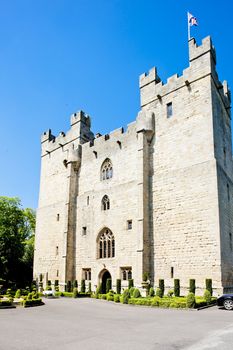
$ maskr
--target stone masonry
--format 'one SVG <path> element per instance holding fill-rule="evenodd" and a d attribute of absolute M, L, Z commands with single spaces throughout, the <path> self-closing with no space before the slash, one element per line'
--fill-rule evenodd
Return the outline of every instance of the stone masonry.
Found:
<path fill-rule="evenodd" d="M 102 281 L 107 271 L 115 289 L 116 279 L 121 279 L 123 288 L 128 285 L 127 278 L 133 278 L 135 286 L 141 288 L 143 272 L 148 272 L 151 285 L 158 286 L 158 279 L 164 279 L 167 288 L 173 287 L 173 278 L 179 278 L 183 290 L 187 290 L 189 279 L 194 278 L 199 292 L 204 291 L 206 278 L 212 278 L 215 294 L 233 290 L 233 207 L 232 200 L 233 192 L 230 99 L 230 92 L 226 82 L 220 83 L 216 70 L 216 52 L 209 36 L 198 46 L 193 38 L 189 42 L 189 66 L 180 77 L 174 75 L 164 84 L 160 79 L 155 68 L 140 76 L 141 108 L 135 122 L 129 124 L 125 132 L 121 127 L 108 135 L 92 134 L 90 116 L 81 111 L 71 116 L 71 130 L 54 137 L 49 130 L 42 135 L 41 176 L 39 202 L 37 217 L 34 271 L 34 278 L 43 282 L 59 280 L 61 290 L 69 280 L 90 280 L 93 290 Z M 102 234 L 106 229 L 111 231 L 115 239 L 100 245 Z M 108 161 L 112 166 L 110 175 L 103 179 L 103 168 Z M 106 195 L 110 206 L 106 209 L 102 203 Z"/>

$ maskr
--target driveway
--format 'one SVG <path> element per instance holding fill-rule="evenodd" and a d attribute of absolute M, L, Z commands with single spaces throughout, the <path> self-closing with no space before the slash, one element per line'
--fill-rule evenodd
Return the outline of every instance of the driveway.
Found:
<path fill-rule="evenodd" d="M 38 307 L 24 309 L 22 308 L 0 310 L 0 350 L 52 350 L 142 350 L 167 350 L 174 349 L 197 350 L 232 350 L 233 345 L 233 311 L 220 310 L 214 307 L 200 311 L 177 310 L 125 305 L 93 299 L 77 299 L 61 298 L 59 299 L 45 299 L 46 305 Z"/>

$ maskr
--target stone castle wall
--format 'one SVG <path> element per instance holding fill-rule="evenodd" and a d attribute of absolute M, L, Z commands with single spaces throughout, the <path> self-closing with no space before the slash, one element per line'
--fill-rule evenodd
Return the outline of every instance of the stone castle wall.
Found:
<path fill-rule="evenodd" d="M 69 279 L 82 279 L 84 268 L 91 269 L 92 285 L 97 286 L 101 281 L 102 272 L 106 270 L 110 272 L 114 286 L 116 278 L 121 278 L 121 267 L 131 267 L 135 285 L 141 286 L 142 272 L 149 272 L 151 283 L 157 285 L 159 278 L 165 279 L 167 287 L 172 287 L 174 278 L 180 278 L 182 289 L 188 287 L 189 279 L 194 277 L 198 288 L 203 289 L 206 278 L 212 278 L 215 291 L 220 293 L 223 288 L 233 289 L 232 254 L 233 239 L 232 196 L 232 164 L 230 110 L 230 93 L 226 83 L 221 83 L 216 72 L 216 54 L 210 38 L 206 37 L 198 47 L 193 38 L 189 43 L 189 53 L 190 65 L 179 78 L 176 74 L 169 78 L 165 85 L 161 81 L 155 68 L 140 76 L 141 110 L 135 122 L 130 124 L 125 132 L 121 128 L 107 135 L 94 137 L 90 130 L 90 119 L 83 114 L 73 115 L 71 119 L 71 131 L 54 138 L 49 131 L 42 136 L 42 163 L 39 207 L 37 217 L 36 249 L 34 275 L 43 274 L 52 280 L 59 279 L 63 284 Z M 98 235 L 105 226 L 114 233 L 116 248 L 116 257 L 107 259 L 98 259 L 97 248 Z M 101 165 L 106 158 L 111 159 L 113 166 L 113 178 L 106 181 L 101 181 L 100 174 Z M 108 195 L 110 200 L 110 210 L 105 211 L 101 210 L 101 201 L 104 195 Z M 172 102 L 172 116 L 167 116 L 167 108 Z M 127 230 L 127 220 L 132 220 L 132 230 Z M 83 227 L 87 229 L 83 235 Z"/>

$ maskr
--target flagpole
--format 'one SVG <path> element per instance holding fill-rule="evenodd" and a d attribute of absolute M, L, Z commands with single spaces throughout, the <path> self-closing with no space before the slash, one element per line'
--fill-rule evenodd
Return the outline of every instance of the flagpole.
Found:
<path fill-rule="evenodd" d="M 190 39 L 190 29 L 189 16 L 189 12 L 187 12 L 187 17 L 188 31 L 188 42 Z"/>

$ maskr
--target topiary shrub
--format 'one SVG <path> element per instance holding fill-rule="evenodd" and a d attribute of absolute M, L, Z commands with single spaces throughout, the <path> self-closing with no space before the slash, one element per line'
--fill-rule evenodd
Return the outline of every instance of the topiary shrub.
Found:
<path fill-rule="evenodd" d="M 190 279 L 189 282 L 189 292 L 194 294 L 195 295 L 196 286 L 195 283 L 195 279 Z"/>
<path fill-rule="evenodd" d="M 54 287 L 56 292 L 60 291 L 59 290 L 59 280 L 55 280 L 54 283 Z"/>
<path fill-rule="evenodd" d="M 107 292 L 107 300 L 110 301 L 114 301 L 114 293 L 111 289 L 108 294 Z"/>
<path fill-rule="evenodd" d="M 174 279 L 174 293 L 175 297 L 179 297 L 180 295 L 180 280 L 178 279 Z"/>
<path fill-rule="evenodd" d="M 106 300 L 107 297 L 106 294 L 102 294 L 101 297 L 102 300 Z"/>
<path fill-rule="evenodd" d="M 111 278 L 108 278 L 106 282 L 106 293 L 108 293 L 110 291 L 112 287 Z"/>
<path fill-rule="evenodd" d="M 133 298 L 137 298 L 141 297 L 141 293 L 140 293 L 139 289 L 135 288 L 133 292 Z"/>
<path fill-rule="evenodd" d="M 212 279 L 207 279 L 205 280 L 206 284 L 206 291 L 207 289 L 210 293 L 212 297 L 212 291 L 213 293 L 212 286 Z"/>
<path fill-rule="evenodd" d="M 161 290 L 162 296 L 163 298 L 164 294 L 164 290 L 165 288 L 164 283 L 164 279 L 159 279 L 159 289 Z"/>
<path fill-rule="evenodd" d="M 98 295 L 101 294 L 102 294 L 102 286 L 101 282 L 97 288 L 96 287 L 95 295 L 98 300 Z"/>
<path fill-rule="evenodd" d="M 150 297 L 154 297 L 155 296 L 155 292 L 153 287 L 150 287 L 149 291 L 149 295 Z"/>
<path fill-rule="evenodd" d="M 133 294 L 135 289 L 136 288 L 132 287 L 129 289 L 130 297 L 133 297 Z"/>
<path fill-rule="evenodd" d="M 91 286 L 91 282 L 89 282 L 88 285 L 88 293 L 92 293 Z"/>
<path fill-rule="evenodd" d="M 121 281 L 122 280 L 118 279 L 116 281 L 116 292 L 117 294 L 121 294 Z"/>
<path fill-rule="evenodd" d="M 78 289 L 77 288 L 73 288 L 73 298 L 77 298 L 78 296 Z"/>
<path fill-rule="evenodd" d="M 196 303 L 195 298 L 195 297 L 194 293 L 190 293 L 187 295 L 186 302 L 186 307 L 189 308 L 195 308 Z"/>
<path fill-rule="evenodd" d="M 18 289 L 15 294 L 15 298 L 20 298 L 21 296 L 21 291 L 22 290 Z"/>
<path fill-rule="evenodd" d="M 162 290 L 159 288 L 157 288 L 156 291 L 156 297 L 162 298 L 163 296 Z"/>
<path fill-rule="evenodd" d="M 47 282 L 47 286 L 51 287 L 51 280 L 48 280 Z"/>
<path fill-rule="evenodd" d="M 129 279 L 128 282 L 128 289 L 132 288 L 133 286 L 134 288 L 134 280 L 133 279 Z"/>
<path fill-rule="evenodd" d="M 35 292 L 32 292 L 32 299 L 39 299 L 39 293 L 37 291 L 33 291 Z"/>
<path fill-rule="evenodd" d="M 114 294 L 114 302 L 119 303 L 120 301 L 120 295 L 118 294 Z"/>
<path fill-rule="evenodd" d="M 207 304 L 207 305 L 211 303 L 211 295 L 210 291 L 206 289 L 203 296 Z"/>
<path fill-rule="evenodd" d="M 75 279 L 72 283 L 73 290 L 75 288 L 79 289 L 78 288 L 78 281 L 76 280 Z"/>
<path fill-rule="evenodd" d="M 174 293 L 174 291 L 173 290 L 169 290 L 167 294 L 168 297 L 172 297 Z"/>
<path fill-rule="evenodd" d="M 32 293 L 28 293 L 27 298 L 27 300 L 32 300 Z"/>
<path fill-rule="evenodd" d="M 66 292 L 71 292 L 71 281 L 67 281 L 66 290 Z"/>
<path fill-rule="evenodd" d="M 148 272 L 144 272 L 142 276 L 142 279 L 144 282 L 148 282 L 147 281 L 149 277 L 149 273 Z"/>
<path fill-rule="evenodd" d="M 81 281 L 81 293 L 85 293 L 86 288 L 85 284 L 85 280 L 83 278 Z"/>
<path fill-rule="evenodd" d="M 151 306 L 155 306 L 158 307 L 160 305 L 161 299 L 159 296 L 155 296 L 152 301 L 151 304 Z"/>
<path fill-rule="evenodd" d="M 128 304 L 128 301 L 130 297 L 130 294 L 128 289 L 125 289 L 121 297 L 120 298 L 120 302 L 124 304 Z"/>
<path fill-rule="evenodd" d="M 172 308 L 178 308 L 179 306 L 177 302 L 173 301 L 171 302 L 169 307 Z"/>

